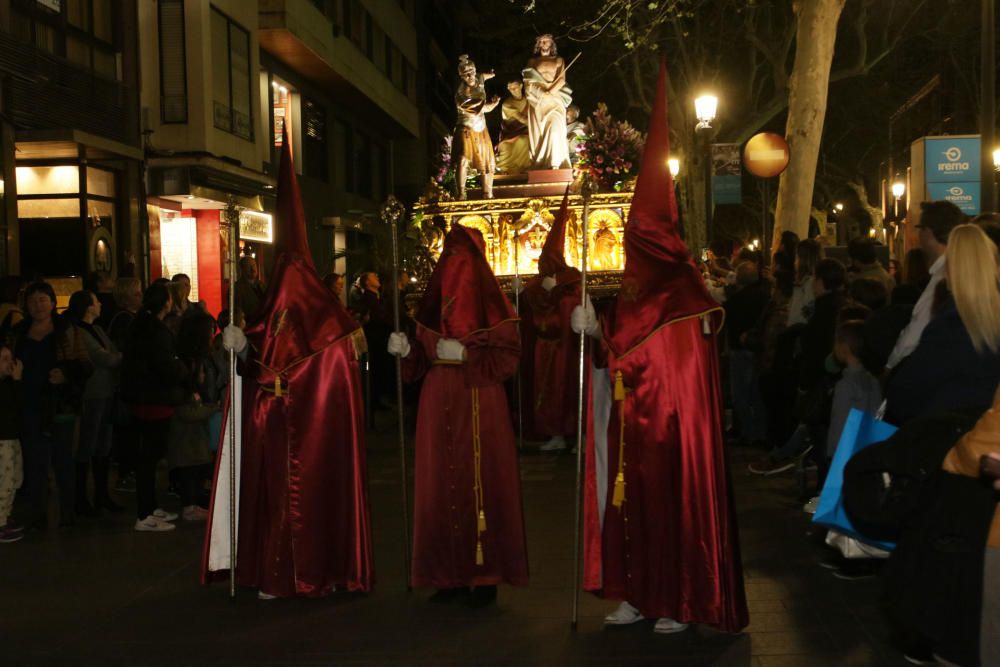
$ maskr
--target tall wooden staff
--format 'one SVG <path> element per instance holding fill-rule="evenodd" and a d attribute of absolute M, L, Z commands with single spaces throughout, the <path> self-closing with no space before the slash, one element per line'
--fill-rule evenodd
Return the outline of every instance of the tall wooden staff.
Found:
<path fill-rule="evenodd" d="M 235 598 L 236 592 L 237 545 L 236 440 L 236 411 L 238 398 L 236 389 L 237 361 L 236 349 L 229 349 L 229 383 L 228 387 L 229 399 L 228 419 L 229 441 L 229 524 L 230 546 L 229 581 L 229 593 L 231 598 Z M 233 198 L 229 197 L 226 209 L 226 214 L 229 230 L 228 264 L 229 282 L 229 320 L 231 324 L 236 324 L 235 301 L 235 287 L 237 279 L 237 262 L 239 227 L 239 212 Z"/>
<path fill-rule="evenodd" d="M 576 464 L 573 570 L 573 599 L 571 625 L 575 631 L 578 621 L 580 583 L 580 562 L 583 458 L 586 441 L 585 431 L 585 365 L 588 361 L 585 352 L 587 333 L 581 330 L 579 350 L 579 374 Z M 588 175 L 584 175 L 581 182 L 581 195 L 583 199 L 582 227 L 581 304 L 583 308 L 587 308 L 587 275 L 589 236 L 589 206 L 594 184 Z"/>
<path fill-rule="evenodd" d="M 410 549 L 408 495 L 408 484 L 406 458 L 402 371 L 401 357 L 394 354 L 396 373 L 396 391 L 400 466 L 402 501 L 404 571 L 406 579 L 409 583 L 410 561 Z M 390 225 L 393 266 L 394 330 L 397 334 L 401 332 L 400 317 L 399 258 L 398 224 L 405 212 L 405 207 L 394 195 L 390 195 L 383 204 L 380 212 L 382 220 Z M 407 590 L 411 587 L 407 582 Z"/>
<path fill-rule="evenodd" d="M 518 448 L 521 452 L 524 446 L 523 431 L 523 408 L 522 381 L 521 364 L 519 364 L 517 370 L 515 387 L 518 421 Z M 514 290 L 515 310 L 520 319 L 519 295 L 521 290 L 519 268 L 519 235 L 516 226 L 514 232 L 514 253 L 515 273 Z M 520 340 L 521 329 L 520 320 L 518 320 L 517 328 Z"/>

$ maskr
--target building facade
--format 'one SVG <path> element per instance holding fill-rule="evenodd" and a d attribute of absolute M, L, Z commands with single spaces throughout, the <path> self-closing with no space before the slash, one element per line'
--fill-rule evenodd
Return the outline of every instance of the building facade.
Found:
<path fill-rule="evenodd" d="M 62 297 L 79 286 L 82 274 L 101 269 L 116 274 L 143 271 L 144 240 L 136 221 L 142 200 L 142 156 L 138 98 L 139 85 L 136 3 L 126 0 L 0 0 L 0 154 L 2 158 L 3 205 L 0 220 L 0 274 L 50 278 Z"/>

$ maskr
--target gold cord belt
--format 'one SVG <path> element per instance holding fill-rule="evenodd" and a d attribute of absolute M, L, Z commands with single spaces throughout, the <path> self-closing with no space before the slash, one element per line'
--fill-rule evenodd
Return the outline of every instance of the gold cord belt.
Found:
<path fill-rule="evenodd" d="M 625 467 L 625 400 L 627 390 L 624 385 L 622 373 L 619 369 L 615 375 L 613 399 L 618 402 L 620 429 L 618 463 L 618 468 L 613 491 L 612 505 L 617 508 L 621 508 L 625 500 L 626 483 L 624 475 Z"/>
<path fill-rule="evenodd" d="M 475 509 L 477 524 L 476 565 L 481 567 L 484 563 L 484 555 L 482 543 L 482 535 L 486 530 L 486 521 L 481 473 L 480 407 L 478 387 L 472 387 L 472 424 L 474 467 L 474 487 Z"/>

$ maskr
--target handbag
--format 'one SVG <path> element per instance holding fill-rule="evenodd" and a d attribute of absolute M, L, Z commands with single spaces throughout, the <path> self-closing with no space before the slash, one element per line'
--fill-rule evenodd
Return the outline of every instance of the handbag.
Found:
<path fill-rule="evenodd" d="M 871 539 L 860 533 L 856 528 L 844 508 L 843 497 L 844 469 L 847 463 L 855 453 L 875 443 L 883 441 L 892 435 L 897 428 L 865 412 L 854 408 L 850 412 L 844 426 L 820 496 L 820 500 L 812 520 L 814 523 L 836 531 L 872 546 L 891 551 L 895 547 L 894 543 Z"/>

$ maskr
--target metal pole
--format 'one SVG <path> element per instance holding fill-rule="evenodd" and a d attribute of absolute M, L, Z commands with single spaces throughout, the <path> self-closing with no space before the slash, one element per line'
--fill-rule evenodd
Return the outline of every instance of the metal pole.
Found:
<path fill-rule="evenodd" d="M 408 497 L 408 484 L 406 456 L 405 423 L 401 356 L 395 354 L 397 416 L 402 500 L 404 573 L 407 583 L 407 591 L 411 590 L 409 575 L 411 558 L 410 547 Z M 394 195 L 389 195 L 382 207 L 381 214 L 384 222 L 389 222 L 391 229 L 391 241 L 393 264 L 392 272 L 393 280 L 394 309 L 393 314 L 395 334 L 401 333 L 400 314 L 399 266 L 399 253 L 398 224 L 405 211 L 404 207 Z"/>
<path fill-rule="evenodd" d="M 713 215 L 712 171 L 712 164 L 711 141 L 707 130 L 705 136 L 705 186 L 706 242 L 710 246 L 712 239 Z"/>
<path fill-rule="evenodd" d="M 996 112 L 995 89 L 996 66 L 995 59 L 995 0 L 982 0 L 981 37 L 981 113 L 980 121 L 981 147 L 981 180 L 982 212 L 996 212 L 997 203 L 994 197 L 993 181 L 994 177 L 994 166 L 992 160 L 992 152 L 994 148 Z"/>
<path fill-rule="evenodd" d="M 524 447 L 523 414 L 524 404 L 523 404 L 521 364 L 518 365 L 516 376 L 516 383 L 515 387 L 518 421 L 518 450 L 522 452 Z M 519 236 L 517 228 L 515 226 L 514 236 L 515 290 L 514 288 L 515 310 L 520 318 L 519 293 L 520 295 L 519 254 Z M 521 333 L 520 320 L 517 326 L 519 340 L 521 340 Z"/>
<path fill-rule="evenodd" d="M 580 556 L 582 501 L 581 497 L 583 464 L 583 454 L 586 441 L 584 425 L 585 425 L 585 365 L 588 360 L 585 353 L 586 339 L 586 332 L 582 331 L 580 335 L 578 387 L 578 402 L 575 499 L 573 569 L 573 599 L 571 621 L 571 626 L 575 631 L 578 621 L 580 584 Z M 587 276 L 589 233 L 589 208 L 593 185 L 589 177 L 584 176 L 581 187 L 583 202 L 581 269 L 581 307 L 587 308 Z"/>
<path fill-rule="evenodd" d="M 229 506 L 230 512 L 229 521 L 230 547 L 229 592 L 231 598 L 235 598 L 236 592 L 237 543 L 237 504 L 236 481 L 237 477 L 236 458 L 236 411 L 238 398 L 236 388 L 236 373 L 237 353 L 232 348 L 229 352 L 229 405 L 228 416 L 229 438 Z M 230 197 L 226 208 L 229 227 L 228 269 L 229 273 L 229 324 L 236 324 L 235 301 L 235 288 L 237 277 L 237 260 L 239 224 L 239 212 L 232 197 Z"/>

